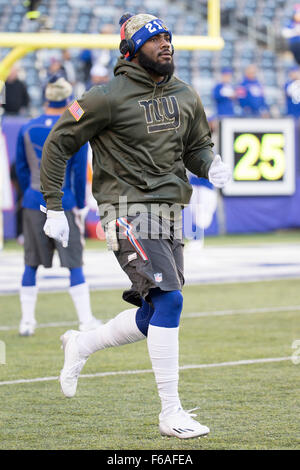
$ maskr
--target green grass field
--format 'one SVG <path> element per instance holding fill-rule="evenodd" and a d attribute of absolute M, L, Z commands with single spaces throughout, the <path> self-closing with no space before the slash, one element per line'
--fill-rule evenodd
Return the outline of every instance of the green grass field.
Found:
<path fill-rule="evenodd" d="M 13 327 L 6 331 L 0 330 L 0 338 L 6 344 L 6 364 L 0 365 L 0 449 L 61 449 L 152 450 L 279 449 L 300 450 L 299 419 L 299 367 L 289 359 L 276 362 L 254 362 L 260 359 L 287 358 L 293 355 L 292 342 L 300 337 L 299 306 L 299 280 L 283 280 L 232 284 L 188 286 L 184 290 L 184 312 L 182 318 L 180 337 L 180 366 L 215 365 L 207 368 L 188 368 L 180 370 L 180 393 L 183 406 L 187 410 L 199 405 L 198 420 L 210 427 L 211 433 L 205 438 L 182 441 L 175 438 L 162 438 L 158 431 L 159 401 L 152 371 L 127 375 L 125 371 L 151 370 L 145 342 L 97 352 L 87 362 L 81 374 L 91 374 L 109 372 L 125 372 L 119 374 L 80 378 L 76 397 L 67 400 L 62 394 L 57 379 L 1 385 L 2 381 L 15 381 L 20 379 L 57 378 L 63 363 L 63 353 L 60 347 L 60 335 L 66 330 L 65 326 L 53 326 L 38 328 L 34 337 L 20 338 L 17 330 L 20 314 L 19 301 L 16 295 L 0 296 L 1 326 Z M 75 310 L 67 293 L 39 294 L 37 309 L 37 321 L 41 324 L 76 320 Z M 95 291 L 90 294 L 95 316 L 107 320 L 128 306 L 121 300 L 121 291 Z M 244 360 L 254 360 L 249 364 L 238 363 Z"/>

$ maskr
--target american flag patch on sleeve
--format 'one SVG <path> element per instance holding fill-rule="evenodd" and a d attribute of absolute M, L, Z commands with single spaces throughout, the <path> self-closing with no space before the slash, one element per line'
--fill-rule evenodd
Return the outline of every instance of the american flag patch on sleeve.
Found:
<path fill-rule="evenodd" d="M 74 101 L 70 107 L 68 108 L 70 112 L 76 120 L 77 121 L 79 121 L 81 117 L 82 117 L 84 113 L 83 109 L 82 109 L 77 101 Z"/>

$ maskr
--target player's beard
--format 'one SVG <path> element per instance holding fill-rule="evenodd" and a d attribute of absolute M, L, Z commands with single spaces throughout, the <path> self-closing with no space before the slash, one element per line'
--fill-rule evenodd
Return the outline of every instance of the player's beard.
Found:
<path fill-rule="evenodd" d="M 142 67 L 150 73 L 153 73 L 159 76 L 170 77 L 173 75 L 174 71 L 174 67 L 173 56 L 171 62 L 162 63 L 158 62 L 156 62 L 150 58 L 147 54 L 144 53 L 140 50 L 138 57 L 139 63 Z"/>

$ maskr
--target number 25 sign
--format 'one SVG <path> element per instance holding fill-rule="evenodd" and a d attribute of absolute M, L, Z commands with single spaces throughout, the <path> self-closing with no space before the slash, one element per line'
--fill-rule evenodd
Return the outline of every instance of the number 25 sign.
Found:
<path fill-rule="evenodd" d="M 228 163 L 232 170 L 232 180 L 223 190 L 224 195 L 232 196 L 279 195 L 292 195 L 295 190 L 295 125 L 292 119 L 244 119 L 224 119 L 221 124 L 220 152 L 224 162 Z"/>

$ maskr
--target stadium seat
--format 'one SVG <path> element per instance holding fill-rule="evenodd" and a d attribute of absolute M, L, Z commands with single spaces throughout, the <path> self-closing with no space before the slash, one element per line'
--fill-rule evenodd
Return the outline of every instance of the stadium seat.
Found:
<path fill-rule="evenodd" d="M 278 107 L 281 103 L 283 85 L 288 69 L 292 63 L 292 58 L 282 56 L 276 52 L 266 49 L 267 45 L 256 41 L 252 35 L 248 36 L 248 30 L 245 26 L 251 26 L 251 19 L 256 17 L 258 30 L 263 34 L 273 30 L 280 30 L 287 20 L 291 19 L 292 5 L 286 0 L 221 0 L 222 35 L 225 41 L 225 48 L 221 51 L 176 51 L 175 59 L 176 63 L 176 72 L 187 81 L 191 81 L 197 74 L 214 82 L 217 78 L 220 68 L 226 66 L 234 66 L 236 76 L 240 78 L 241 70 L 250 63 L 255 62 L 259 69 L 267 72 L 261 75 L 267 87 L 278 86 Z M 115 24 L 118 32 L 117 21 L 124 11 L 141 12 L 149 9 L 149 2 L 145 0 L 94 0 L 91 5 L 85 0 L 44 0 L 38 7 L 42 15 L 48 15 L 52 21 L 56 31 L 75 33 L 98 33 L 106 23 Z M 195 34 L 200 35 L 206 34 L 207 1 L 189 0 L 182 4 L 178 2 L 166 2 L 157 0 L 150 3 L 152 14 L 164 18 L 174 34 L 191 35 Z M 29 21 L 24 17 L 26 9 L 22 2 L 15 4 L 6 0 L 0 0 L 0 27 L 2 31 L 14 32 L 18 31 L 34 32 L 39 30 L 40 26 L 38 22 Z M 42 85 L 38 70 L 36 74 L 29 73 L 30 67 L 35 68 L 36 54 L 22 58 L 22 65 L 25 69 L 28 86 L 32 87 L 38 79 L 37 87 Z M 4 57 L 9 49 L 0 49 L 0 57 Z M 78 69 L 76 53 L 72 58 L 75 68 Z M 116 59 L 119 54 L 117 48 L 113 53 Z M 35 108 L 39 97 L 35 96 Z"/>

